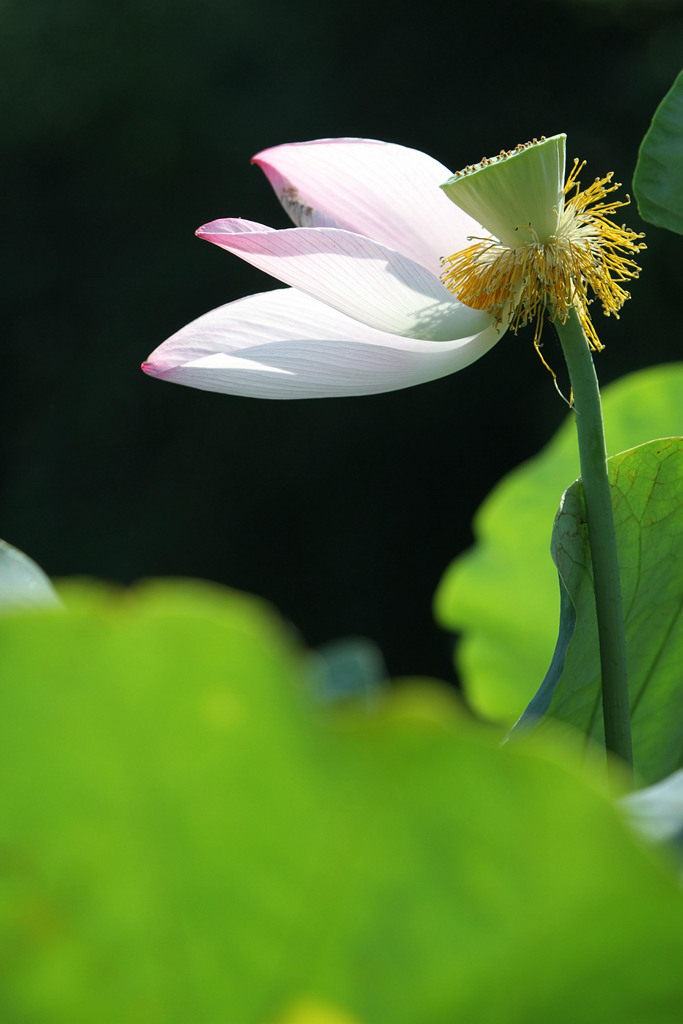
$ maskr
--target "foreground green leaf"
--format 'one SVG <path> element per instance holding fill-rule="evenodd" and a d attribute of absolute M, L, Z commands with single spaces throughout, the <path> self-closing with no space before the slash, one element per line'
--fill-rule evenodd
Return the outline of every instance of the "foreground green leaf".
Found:
<path fill-rule="evenodd" d="M 453 562 L 436 591 L 435 614 L 442 625 L 462 635 L 456 649 L 456 665 L 467 699 L 479 714 L 511 725 L 531 700 L 551 662 L 557 632 L 560 602 L 556 570 L 549 553 L 552 525 L 563 492 L 579 472 L 575 424 L 571 413 L 558 433 L 538 456 L 518 468 L 500 482 L 477 512 L 474 523 L 476 545 Z M 603 408 L 608 451 L 612 454 L 632 448 L 652 438 L 681 434 L 683 401 L 683 364 L 671 364 L 630 375 L 603 390 Z"/>
<path fill-rule="evenodd" d="M 378 713 L 328 716 L 307 701 L 307 663 L 277 620 L 258 602 L 217 589 L 188 584 L 154 585 L 133 592 L 65 591 L 66 612 L 8 616 L 0 620 L 0 745 L 4 760 L 0 822 L 2 841 L 0 1020 L 49 1024 L 328 1024 L 492 1024 L 606 1024 L 676 1024 L 680 1018 L 683 897 L 672 870 L 643 847 L 588 774 L 537 745 L 502 751 L 487 733 L 462 721 L 446 695 L 425 685 L 405 691 Z"/>
<path fill-rule="evenodd" d="M 650 127 L 641 144 L 633 184 L 640 215 L 647 222 L 683 234 L 683 72 L 681 72 L 655 112 Z"/>
<path fill-rule="evenodd" d="M 683 544 L 683 439 L 673 438 L 648 443 L 609 460 L 610 480 L 619 554 L 629 670 L 629 685 L 635 771 L 645 782 L 654 783 L 683 766 Z M 554 527 L 551 551 L 560 576 L 576 612 L 576 625 L 568 645 L 562 673 L 551 688 L 544 684 L 544 708 L 534 700 L 516 728 L 533 725 L 540 713 L 546 716 L 535 727 L 542 730 L 549 717 L 569 724 L 601 745 L 604 741 L 599 649 L 588 532 L 582 486 L 579 480 L 566 491 Z"/>

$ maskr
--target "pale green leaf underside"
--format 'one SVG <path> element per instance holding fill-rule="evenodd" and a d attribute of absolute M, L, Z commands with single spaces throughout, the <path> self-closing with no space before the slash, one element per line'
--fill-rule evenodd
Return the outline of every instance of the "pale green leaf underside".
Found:
<path fill-rule="evenodd" d="M 621 798 L 620 805 L 626 812 L 629 819 L 638 830 L 652 842 L 677 842 L 680 846 L 683 842 L 683 770 L 679 770 L 658 783 L 645 789 L 628 794 Z"/>
<path fill-rule="evenodd" d="M 0 889 L 0 1019 L 55 1024 L 265 1024 L 308 1018 L 292 1007 L 326 1007 L 324 1019 L 362 1024 L 492 1024 L 606 1024 L 677 1024 L 683 991 L 683 896 L 672 873 L 646 853 L 594 783 L 532 743 L 524 750 L 500 750 L 494 737 L 459 721 L 444 695 L 420 686 L 377 714 L 333 719 L 307 700 L 306 662 L 278 621 L 257 601 L 216 589 L 187 584 L 151 585 L 136 592 L 64 591 L 66 610 L 0 618 L 0 742 L 4 767 L 0 805 L 3 880 Z"/>
<path fill-rule="evenodd" d="M 683 234 L 683 72 L 681 72 L 655 112 L 650 126 L 641 144 L 633 182 L 634 192 L 641 217 L 647 222 Z"/>
<path fill-rule="evenodd" d="M 641 779 L 652 784 L 683 766 L 683 530 L 683 439 L 673 438 L 649 443 L 609 459 L 610 479 L 619 554 L 629 670 L 629 686 L 635 769 Z M 569 724 L 601 745 L 604 741 L 598 639 L 585 507 L 580 481 L 567 490 L 554 525 L 551 553 L 576 612 L 576 624 L 566 654 L 563 672 L 557 682 L 545 715 L 536 728 L 542 731 L 551 717 Z M 535 715 L 531 707 L 519 725 Z"/>
<path fill-rule="evenodd" d="M 15 609 L 58 604 L 58 599 L 50 581 L 41 568 L 21 551 L 0 539 L 0 613 Z"/>
<path fill-rule="evenodd" d="M 478 713 L 511 725 L 531 700 L 550 665 L 557 635 L 560 603 L 556 570 L 549 553 L 552 525 L 563 492 L 579 473 L 575 425 L 571 413 L 558 433 L 537 457 L 517 468 L 492 491 L 478 511 L 474 523 L 476 545 L 455 560 L 447 570 L 437 592 L 435 606 L 437 618 L 444 627 L 461 634 L 456 650 L 456 665 L 468 700 Z M 683 364 L 669 364 L 630 375 L 603 390 L 603 407 L 608 451 L 612 454 L 630 449 L 653 438 L 683 434 Z"/>

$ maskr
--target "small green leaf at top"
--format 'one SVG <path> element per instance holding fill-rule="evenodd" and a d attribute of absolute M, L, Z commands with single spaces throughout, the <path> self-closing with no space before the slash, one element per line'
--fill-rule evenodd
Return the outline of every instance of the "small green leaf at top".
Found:
<path fill-rule="evenodd" d="M 641 144 L 633 182 L 634 192 L 641 217 L 649 223 L 683 234 L 683 70 L 679 75 L 655 112 L 650 126 Z"/>

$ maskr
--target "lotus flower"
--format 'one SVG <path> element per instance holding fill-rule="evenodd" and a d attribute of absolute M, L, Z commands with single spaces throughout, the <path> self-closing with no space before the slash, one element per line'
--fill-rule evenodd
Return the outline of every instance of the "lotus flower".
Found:
<path fill-rule="evenodd" d="M 255 295 L 218 308 L 188 325 L 156 349 L 142 369 L 154 376 L 208 390 L 267 398 L 324 397 L 378 393 L 425 382 L 462 369 L 488 351 L 506 331 L 536 321 L 534 341 L 538 351 L 544 318 L 565 322 L 571 310 L 576 308 L 591 348 L 602 349 L 588 310 L 594 294 L 607 315 L 617 315 L 629 294 L 621 285 L 640 273 L 634 258 L 645 247 L 641 235 L 610 220 L 628 202 L 607 198 L 618 188 L 609 173 L 581 191 L 578 176 L 585 164 L 576 160 L 565 184 L 565 135 L 525 143 L 451 175 L 443 165 L 416 150 L 374 141 L 346 139 L 284 145 L 263 151 L 255 157 L 297 227 L 279 230 L 241 219 L 217 220 L 199 229 L 198 235 L 237 255 L 292 287 Z"/>
<path fill-rule="evenodd" d="M 362 395 L 391 391 L 442 377 L 466 366 L 485 354 L 503 335 L 506 323 L 486 310 L 464 306 L 441 280 L 442 258 L 466 248 L 472 236 L 482 236 L 482 227 L 452 202 L 440 187 L 452 173 L 429 155 L 398 145 L 359 139 L 332 139 L 271 147 L 252 159 L 262 168 L 296 227 L 278 230 L 244 219 L 217 220 L 198 229 L 197 234 L 243 259 L 290 286 L 249 296 L 215 309 L 180 330 L 154 351 L 142 368 L 152 376 L 206 390 L 246 396 L 278 399 Z"/>

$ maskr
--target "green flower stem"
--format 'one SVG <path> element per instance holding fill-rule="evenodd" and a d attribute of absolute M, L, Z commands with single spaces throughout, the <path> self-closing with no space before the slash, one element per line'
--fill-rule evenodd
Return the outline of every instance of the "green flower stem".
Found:
<path fill-rule="evenodd" d="M 555 324 L 568 368 L 572 389 L 579 448 L 581 476 L 586 506 L 599 637 L 605 741 L 607 750 L 621 758 L 631 770 L 633 765 L 625 633 L 618 556 L 609 482 L 599 386 L 588 342 L 576 311 L 572 309 L 564 325 L 558 320 Z"/>

